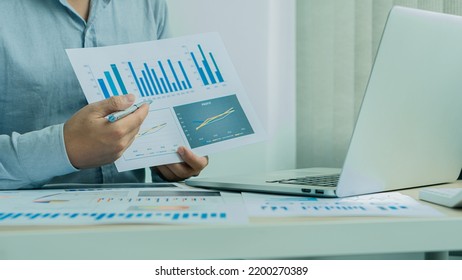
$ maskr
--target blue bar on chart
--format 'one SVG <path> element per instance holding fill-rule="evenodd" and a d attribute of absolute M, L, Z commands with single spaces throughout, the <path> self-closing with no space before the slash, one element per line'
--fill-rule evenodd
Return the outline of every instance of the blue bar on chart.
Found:
<path fill-rule="evenodd" d="M 147 62 L 143 62 L 141 67 L 136 70 L 132 62 L 128 62 L 130 70 L 141 96 L 143 97 L 160 95 L 170 93 L 192 89 L 192 86 L 181 61 L 178 61 L 178 64 L 174 64 L 171 59 L 167 59 L 167 66 L 160 59 L 153 64 L 156 66 L 150 67 Z"/>
<path fill-rule="evenodd" d="M 128 94 L 128 92 L 123 82 L 122 78 L 118 69 L 116 65 L 115 64 L 111 64 L 111 67 L 118 83 L 120 88 L 122 92 L 123 95 Z"/>
<path fill-rule="evenodd" d="M 224 82 L 224 79 L 215 58 L 211 52 L 208 53 L 209 57 L 208 59 L 203 50 L 201 45 L 199 43 L 197 46 L 203 60 L 199 62 L 194 53 L 190 51 L 190 54 L 197 69 L 202 81 L 205 86 Z M 209 58 L 212 61 L 210 63 Z M 214 69 L 212 69 L 212 64 L 213 66 Z"/>
<path fill-rule="evenodd" d="M 118 96 L 119 95 L 116 87 L 112 78 L 110 74 L 110 72 L 106 71 L 105 70 L 104 74 L 109 85 L 112 92 L 114 96 Z"/>
<path fill-rule="evenodd" d="M 118 96 L 120 91 L 121 94 L 127 94 L 128 92 L 116 64 L 112 64 L 110 65 L 112 72 L 108 71 L 104 71 L 104 77 L 102 78 L 98 78 L 97 80 L 105 99 L 112 97 L 110 96 Z"/>
<path fill-rule="evenodd" d="M 133 66 L 131 62 L 128 62 L 129 67 L 131 71 L 133 78 L 135 81 L 138 89 L 142 97 L 144 96 L 143 93 L 143 91 L 141 87 L 141 84 L 137 76 Z"/>
<path fill-rule="evenodd" d="M 158 89 L 156 88 L 156 84 L 154 82 L 153 76 L 151 72 L 146 63 L 144 63 L 144 67 L 146 71 L 147 75 L 148 77 L 149 75 L 149 80 L 156 95 L 160 94 L 159 93 Z M 151 94 L 153 94 L 152 91 Z"/>
<path fill-rule="evenodd" d="M 172 92 L 172 86 L 167 75 L 165 70 L 161 61 L 158 61 L 158 64 L 161 70 L 163 77 L 164 80 L 166 85 L 167 85 L 168 89 L 168 90 L 166 89 L 167 92 Z"/>
<path fill-rule="evenodd" d="M 103 79 L 98 79 L 98 82 L 103 92 L 103 94 L 105 98 L 106 99 L 110 98 L 110 95 L 108 90 Z"/>

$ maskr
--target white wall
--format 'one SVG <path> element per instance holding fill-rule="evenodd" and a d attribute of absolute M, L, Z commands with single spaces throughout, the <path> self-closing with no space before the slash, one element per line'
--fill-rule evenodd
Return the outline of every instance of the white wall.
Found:
<path fill-rule="evenodd" d="M 462 15 L 462 1 L 455 0 L 304 0 L 297 0 L 297 57 L 298 93 L 297 112 L 298 116 L 297 137 L 297 149 L 299 156 L 297 160 L 297 167 L 341 167 L 345 158 L 353 129 L 362 100 L 376 52 L 389 11 L 393 5 L 398 5 Z"/>
<path fill-rule="evenodd" d="M 210 165 L 201 175 L 208 176 L 245 173 L 290 168 L 295 167 L 295 26 L 295 0 L 166 0 L 169 6 L 170 22 L 173 36 L 218 31 L 221 35 L 249 97 L 268 133 L 269 137 L 268 141 L 216 154 L 210 156 Z"/>

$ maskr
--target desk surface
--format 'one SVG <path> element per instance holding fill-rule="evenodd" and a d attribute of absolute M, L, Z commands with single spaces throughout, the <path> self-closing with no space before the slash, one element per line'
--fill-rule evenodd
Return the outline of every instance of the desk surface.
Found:
<path fill-rule="evenodd" d="M 462 209 L 451 209 L 427 203 L 436 209 L 444 213 L 444 217 L 386 217 L 286 218 L 252 219 L 249 225 L 208 225 L 202 226 L 142 225 L 114 225 L 66 227 L 0 227 L 0 259 L 248 259 L 321 258 L 326 257 L 383 254 L 430 253 L 435 252 L 462 251 Z M 400 192 L 417 199 L 419 189 L 411 189 Z M 462 182 L 440 187 L 456 186 L 462 187 Z"/>

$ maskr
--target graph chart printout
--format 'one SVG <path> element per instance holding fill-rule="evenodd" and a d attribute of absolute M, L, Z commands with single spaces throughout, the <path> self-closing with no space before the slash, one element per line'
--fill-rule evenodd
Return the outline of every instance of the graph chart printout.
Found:
<path fill-rule="evenodd" d="M 255 113 L 222 41 L 217 32 L 162 40 L 95 48 L 69 49 L 67 53 L 85 95 L 89 103 L 131 93 L 141 100 L 152 100 L 149 113 L 133 143 L 116 163 L 117 169 L 122 171 L 177 162 L 181 161 L 176 152 L 179 146 L 185 146 L 192 149 L 197 155 L 207 155 L 217 152 L 264 140 L 266 136 L 262 126 Z"/>
<path fill-rule="evenodd" d="M 190 146 L 194 148 L 242 136 L 254 134 L 254 132 L 246 116 L 235 95 L 221 97 L 216 99 L 206 100 L 194 103 L 173 107 Z"/>
<path fill-rule="evenodd" d="M 247 218 L 240 195 L 211 191 L 191 190 L 176 188 L 115 188 L 113 189 L 56 190 L 6 191 L 0 195 L 0 225 L 76 225 L 99 224 L 129 224 L 133 223 L 142 224 L 236 224 L 247 223 Z"/>
<path fill-rule="evenodd" d="M 342 198 L 323 198 L 307 197 L 285 196 L 268 195 L 249 193 L 242 193 L 243 198 L 246 205 L 249 216 L 260 217 L 324 217 L 347 216 L 441 216 L 441 213 L 428 206 L 419 203 L 411 197 L 397 193 L 383 193 Z"/>

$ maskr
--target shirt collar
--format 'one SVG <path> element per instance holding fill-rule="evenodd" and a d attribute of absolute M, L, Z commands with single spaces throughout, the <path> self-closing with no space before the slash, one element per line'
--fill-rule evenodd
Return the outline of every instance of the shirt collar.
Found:
<path fill-rule="evenodd" d="M 98 14 L 100 10 L 105 8 L 112 0 L 90 0 L 90 12 L 88 20 L 85 24 L 88 26 L 92 24 L 93 20 L 94 17 Z M 58 0 L 59 2 L 76 16 L 82 20 L 81 16 L 76 13 L 73 8 L 68 2 L 67 0 Z"/>

